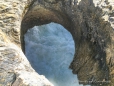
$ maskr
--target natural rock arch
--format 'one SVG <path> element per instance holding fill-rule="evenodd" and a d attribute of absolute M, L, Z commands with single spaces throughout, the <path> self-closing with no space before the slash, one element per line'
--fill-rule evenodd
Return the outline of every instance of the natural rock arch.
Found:
<path fill-rule="evenodd" d="M 58 2 L 54 1 L 54 3 L 49 0 L 34 0 L 30 5 L 28 10 L 25 15 L 22 21 L 21 28 L 21 45 L 24 52 L 24 35 L 27 31 L 30 28 L 36 25 L 40 25 L 45 24 L 52 22 L 58 23 L 62 25 L 69 31 L 70 31 L 73 36 L 74 40 L 76 43 L 76 53 L 73 61 L 70 66 L 70 67 L 73 71 L 73 73 L 78 74 L 78 77 L 80 81 L 80 83 L 85 84 L 89 84 L 98 85 L 98 86 L 102 84 L 107 85 L 108 82 L 109 84 L 109 80 L 112 80 L 113 82 L 113 78 L 110 76 L 114 74 L 111 72 L 113 68 L 113 61 L 111 60 L 113 56 L 113 54 L 108 53 L 113 51 L 113 43 L 112 45 L 113 39 L 110 37 L 113 36 L 113 32 L 111 27 L 109 23 L 104 21 L 101 17 L 102 15 L 102 10 L 101 10 L 98 8 L 94 7 L 92 0 L 82 0 L 79 4 L 79 5 L 76 4 L 71 1 L 67 0 L 59 0 Z"/>

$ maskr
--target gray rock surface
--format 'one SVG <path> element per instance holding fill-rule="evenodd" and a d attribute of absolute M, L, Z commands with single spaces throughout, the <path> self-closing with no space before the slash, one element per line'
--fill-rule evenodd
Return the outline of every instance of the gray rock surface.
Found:
<path fill-rule="evenodd" d="M 24 55 L 24 37 L 23 37 L 27 30 L 32 27 L 36 25 L 46 24 L 51 22 L 55 22 L 60 24 L 64 26 L 66 29 L 70 31 L 73 36 L 74 40 L 76 44 L 76 53 L 70 67 L 73 71 L 73 73 L 77 74 L 79 79 L 80 83 L 85 84 L 90 84 L 94 86 L 113 86 L 114 84 L 114 53 L 113 55 L 114 49 L 114 34 L 113 30 L 114 26 L 114 1 L 112 0 L 12 0 L 1 0 L 0 3 L 0 85 L 3 86 L 54 86 L 42 75 L 37 74 L 32 68 Z M 23 53 L 21 49 L 21 47 L 23 49 Z"/>
<path fill-rule="evenodd" d="M 20 39 L 19 41 L 20 31 L 21 21 L 23 17 L 23 12 L 25 12 L 25 10 L 24 10 L 28 4 L 26 3 L 30 3 L 26 0 L 4 0 L 0 1 L 0 86 L 54 86 L 44 77 L 46 76 L 40 75 L 34 71 L 27 60 L 27 59 L 24 55 L 20 47 Z"/>

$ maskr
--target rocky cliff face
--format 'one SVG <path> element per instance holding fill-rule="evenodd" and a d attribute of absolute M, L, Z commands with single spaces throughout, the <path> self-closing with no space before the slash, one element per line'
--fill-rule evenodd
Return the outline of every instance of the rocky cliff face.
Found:
<path fill-rule="evenodd" d="M 25 11 L 26 6 L 28 6 L 28 1 L 26 0 L 13 0 L 15 1 L 9 0 L 3 0 L 1 1 L 0 2 L 0 86 L 33 86 L 54 86 L 42 75 L 38 75 L 32 68 L 26 58 L 22 52 L 21 48 L 20 47 L 20 41 L 19 39 L 20 35 L 20 31 L 21 21 L 23 17 L 23 14 Z"/>
<path fill-rule="evenodd" d="M 27 31 L 30 28 L 36 25 L 40 25 L 45 24 L 52 22 L 54 22 L 58 23 L 62 25 L 69 31 L 70 31 L 73 36 L 74 40 L 76 44 L 76 52 L 74 58 L 74 59 L 71 64 L 70 67 L 73 71 L 73 73 L 78 75 L 79 81 L 80 83 L 85 84 L 90 84 L 94 86 L 113 86 L 114 84 L 114 53 L 113 55 L 114 49 L 114 34 L 113 30 L 114 26 L 114 19 L 113 21 L 114 13 L 114 1 L 110 0 L 24 0 L 20 1 L 14 0 L 15 1 L 7 0 L 2 0 L 4 1 L 0 1 L 0 85 L 2 86 L 6 86 L 10 85 L 15 86 L 52 86 L 52 84 L 43 76 L 37 74 L 31 67 L 29 63 L 26 58 L 22 52 L 22 49 L 24 53 L 24 35 Z"/>

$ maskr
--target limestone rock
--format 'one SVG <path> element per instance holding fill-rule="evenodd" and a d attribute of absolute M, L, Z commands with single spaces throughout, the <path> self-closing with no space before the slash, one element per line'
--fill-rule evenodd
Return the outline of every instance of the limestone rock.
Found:
<path fill-rule="evenodd" d="M 9 0 L 4 0 L 0 1 L 0 34 L 0 86 L 54 86 L 42 75 L 37 74 L 32 68 L 24 55 L 20 47 L 19 48 L 20 44 L 19 38 L 21 21 L 26 4 L 27 5 L 28 1 L 26 0 L 21 1 L 13 0 L 15 1 Z"/>
<path fill-rule="evenodd" d="M 55 22 L 60 24 L 64 26 L 72 35 L 76 44 L 76 52 L 74 58 L 74 59 L 71 64 L 70 67 L 73 71 L 73 73 L 77 74 L 79 79 L 79 82 L 83 84 L 90 84 L 94 86 L 113 86 L 114 84 L 114 53 L 113 55 L 114 49 L 114 34 L 113 30 L 114 26 L 114 1 L 112 0 L 12 0 L 1 0 L 0 3 L 0 85 L 3 86 L 53 86 L 45 77 L 36 73 L 34 69 L 32 69 L 32 68 L 24 55 L 24 35 L 28 29 L 36 25 L 40 25 L 45 24 L 52 22 Z M 21 49 L 21 47 L 23 49 L 23 53 Z"/>

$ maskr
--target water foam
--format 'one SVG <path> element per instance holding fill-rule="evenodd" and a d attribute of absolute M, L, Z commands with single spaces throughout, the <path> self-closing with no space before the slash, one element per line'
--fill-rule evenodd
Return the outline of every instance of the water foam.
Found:
<path fill-rule="evenodd" d="M 51 82 L 56 86 L 82 86 L 78 84 L 77 76 L 73 74 L 71 70 L 70 71 L 69 66 L 73 59 L 75 51 L 75 45 L 72 36 L 64 27 L 59 24 L 55 23 L 51 23 L 49 24 L 38 26 L 34 26 L 32 29 L 28 30 L 26 34 L 24 35 L 25 39 L 25 51 L 26 55 L 32 66 L 39 74 L 44 75 L 47 77 L 50 82 Z"/>

